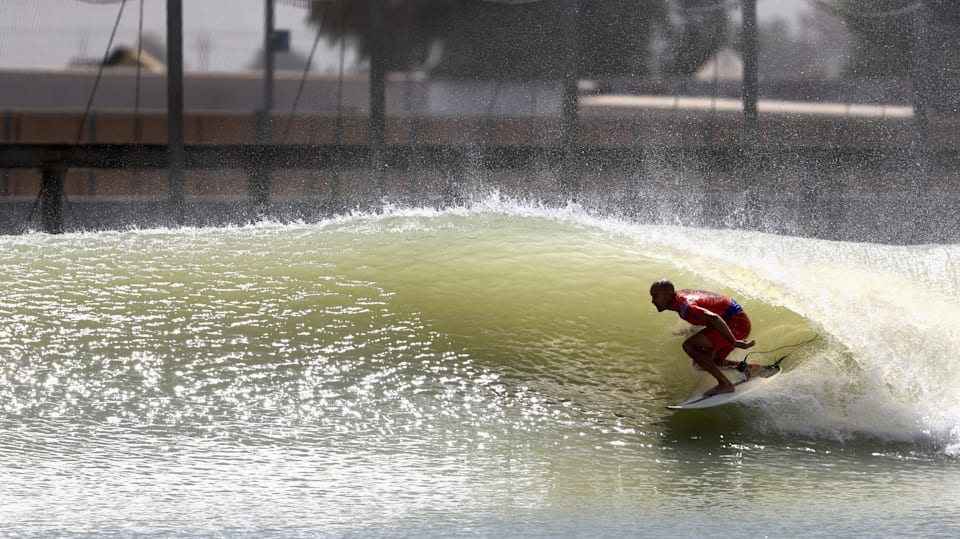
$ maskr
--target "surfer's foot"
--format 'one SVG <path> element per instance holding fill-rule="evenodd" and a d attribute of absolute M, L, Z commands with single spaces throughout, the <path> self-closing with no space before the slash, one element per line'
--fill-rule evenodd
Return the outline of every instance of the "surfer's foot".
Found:
<path fill-rule="evenodd" d="M 724 369 L 737 369 L 741 363 L 724 359 L 714 358 L 714 364 L 718 366 L 719 368 Z"/>
<path fill-rule="evenodd" d="M 749 378 L 753 376 L 757 373 L 763 370 L 765 367 L 764 365 L 756 364 L 747 364 L 745 370 L 743 371 L 747 378 Z"/>
<path fill-rule="evenodd" d="M 743 373 L 748 378 L 763 370 L 766 366 L 765 365 L 744 363 L 726 360 L 715 359 L 715 363 L 720 369 L 727 369 L 736 370 Z"/>
<path fill-rule="evenodd" d="M 731 393 L 735 391 L 735 386 L 729 383 L 724 385 L 719 385 L 705 392 L 703 396 L 711 396 L 726 393 Z"/>

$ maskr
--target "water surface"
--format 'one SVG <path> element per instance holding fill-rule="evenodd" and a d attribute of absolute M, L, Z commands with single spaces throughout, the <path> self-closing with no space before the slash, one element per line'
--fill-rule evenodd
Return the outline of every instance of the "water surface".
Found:
<path fill-rule="evenodd" d="M 957 245 L 885 246 L 793 238 L 752 232 L 645 226 L 587 215 L 575 208 L 547 209 L 493 198 L 466 208 L 360 214 L 307 225 L 265 224 L 241 228 L 156 230 L 0 237 L 0 477 L 0 533 L 25 535 L 484 536 L 704 536 L 717 530 L 740 536 L 952 536 L 960 515 L 960 381 L 956 367 L 960 298 Z M 669 412 L 663 406 L 687 398 L 703 379 L 679 348 L 688 327 L 672 313 L 657 313 L 647 293 L 650 281 L 660 278 L 736 296 L 751 315 L 759 343 L 750 359 L 769 363 L 789 352 L 783 376 L 741 404 L 701 411 Z"/>

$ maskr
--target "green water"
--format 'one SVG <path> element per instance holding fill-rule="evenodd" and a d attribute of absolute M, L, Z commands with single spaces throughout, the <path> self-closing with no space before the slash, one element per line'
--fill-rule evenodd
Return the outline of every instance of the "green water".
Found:
<path fill-rule="evenodd" d="M 824 536 L 953 536 L 960 513 L 960 376 L 956 371 L 960 246 L 895 247 L 788 238 L 757 233 L 643 226 L 586 215 L 574 208 L 554 210 L 493 199 L 450 211 L 409 210 L 341 218 L 314 225 L 263 225 L 231 229 L 160 230 L 0 238 L 0 478 L 0 535 L 486 536 Z M 674 313 L 657 313 L 647 293 L 650 281 L 662 277 L 735 296 L 750 313 L 758 345 L 750 360 L 771 361 L 790 351 L 783 376 L 740 404 L 697 412 L 668 412 L 663 406 L 688 397 L 702 379 L 679 348 L 687 328 Z"/>

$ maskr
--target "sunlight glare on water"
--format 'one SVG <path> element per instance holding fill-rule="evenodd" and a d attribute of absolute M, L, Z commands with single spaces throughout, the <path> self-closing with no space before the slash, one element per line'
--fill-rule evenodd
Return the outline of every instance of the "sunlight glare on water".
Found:
<path fill-rule="evenodd" d="M 447 211 L 405 210 L 340 218 L 315 225 L 264 225 L 223 229 L 157 230 L 0 238 L 0 318 L 0 453 L 5 481 L 0 497 L 0 533 L 49 534 L 137 535 L 594 535 L 701 536 L 716 517 L 751 506 L 757 511 L 732 529 L 746 535 L 813 535 L 822 530 L 857 534 L 853 522 L 871 518 L 879 535 L 946 532 L 957 513 L 959 469 L 951 452 L 960 439 L 955 376 L 941 370 L 950 359 L 936 354 L 958 342 L 924 343 L 958 317 L 948 275 L 956 275 L 957 247 L 882 248 L 734 232 L 639 226 L 567 210 L 489 200 L 474 207 Z M 697 413 L 668 413 L 663 406 L 685 397 L 699 378 L 679 349 L 682 321 L 649 305 L 649 281 L 663 277 L 737 296 L 753 318 L 759 352 L 792 345 L 820 332 L 822 339 L 794 351 L 773 388 L 741 404 Z M 896 306 L 898 285 L 923 295 L 923 283 L 939 287 L 936 318 L 911 305 L 863 320 L 858 309 L 868 299 Z M 918 518 L 922 509 L 942 515 L 943 519 Z M 877 258 L 899 261 L 873 270 Z"/>

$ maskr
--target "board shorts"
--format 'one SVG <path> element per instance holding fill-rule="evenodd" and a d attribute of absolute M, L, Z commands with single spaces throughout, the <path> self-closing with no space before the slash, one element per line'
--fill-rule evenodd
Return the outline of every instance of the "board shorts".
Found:
<path fill-rule="evenodd" d="M 710 342 L 713 348 L 716 357 L 720 359 L 725 359 L 735 348 L 720 332 L 708 327 L 704 332 L 704 334 Z M 745 312 L 739 312 L 731 316 L 725 320 L 734 337 L 738 340 L 744 340 L 749 336 L 751 329 L 751 323 Z"/>

